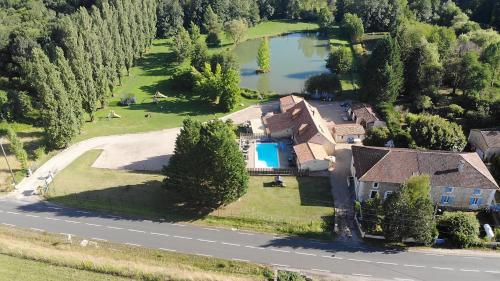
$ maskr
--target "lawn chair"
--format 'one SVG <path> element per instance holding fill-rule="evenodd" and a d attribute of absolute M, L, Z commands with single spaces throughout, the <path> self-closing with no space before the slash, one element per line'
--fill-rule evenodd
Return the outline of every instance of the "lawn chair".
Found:
<path fill-rule="evenodd" d="M 281 176 L 277 175 L 276 177 L 275 175 L 275 179 L 272 185 L 274 186 L 281 187 L 286 187 L 286 185 Z"/>

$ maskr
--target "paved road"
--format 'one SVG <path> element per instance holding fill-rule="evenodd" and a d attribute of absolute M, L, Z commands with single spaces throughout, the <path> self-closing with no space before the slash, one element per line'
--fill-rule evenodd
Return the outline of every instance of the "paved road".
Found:
<path fill-rule="evenodd" d="M 0 199 L 0 224 L 28 228 L 39 231 L 71 234 L 99 241 L 106 240 L 111 242 L 126 243 L 133 246 L 155 248 L 166 250 L 274 265 L 278 267 L 306 270 L 324 274 L 331 273 L 392 280 L 455 280 L 476 280 L 487 281 L 500 280 L 500 257 L 482 256 L 438 255 L 434 253 L 395 251 L 388 251 L 366 246 L 352 246 L 348 243 L 336 242 L 331 243 L 291 238 L 219 228 L 206 227 L 172 222 L 162 222 L 133 219 L 48 205 L 42 202 L 30 203 Z"/>

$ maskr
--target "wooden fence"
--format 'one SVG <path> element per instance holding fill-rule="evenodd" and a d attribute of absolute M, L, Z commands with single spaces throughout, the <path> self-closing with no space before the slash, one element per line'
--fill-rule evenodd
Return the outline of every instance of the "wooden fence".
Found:
<path fill-rule="evenodd" d="M 247 168 L 247 170 L 251 176 L 256 176 L 273 175 L 294 176 L 309 176 L 309 171 L 308 169 L 288 168 Z"/>

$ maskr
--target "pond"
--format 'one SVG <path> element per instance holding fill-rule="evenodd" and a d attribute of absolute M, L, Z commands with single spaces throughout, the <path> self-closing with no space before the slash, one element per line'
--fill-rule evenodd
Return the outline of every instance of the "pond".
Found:
<path fill-rule="evenodd" d="M 289 94 L 293 92 L 301 92 L 304 87 L 304 83 L 309 77 L 327 72 L 325 59 L 327 58 L 329 51 L 328 40 L 319 38 L 317 34 L 313 33 L 295 33 L 287 35 L 269 38 L 270 51 L 271 55 L 271 72 L 263 74 L 256 74 L 257 64 L 257 55 L 258 49 L 263 39 L 249 40 L 241 43 L 233 51 L 240 65 L 241 79 L 241 87 L 257 90 L 262 92 L 273 91 L 279 94 Z"/>

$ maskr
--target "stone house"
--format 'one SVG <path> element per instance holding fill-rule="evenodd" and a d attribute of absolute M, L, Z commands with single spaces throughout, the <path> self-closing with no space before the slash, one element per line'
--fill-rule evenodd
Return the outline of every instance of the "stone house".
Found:
<path fill-rule="evenodd" d="M 500 189 L 485 165 L 476 153 L 436 151 L 378 147 L 352 146 L 352 153 L 351 174 L 353 178 L 356 198 L 361 201 L 379 196 L 382 200 L 395 191 L 409 178 L 414 175 L 426 174 L 430 175 L 431 192 L 430 196 L 437 205 L 451 209 L 474 210 L 489 207 L 494 201 L 495 192 Z"/>
<path fill-rule="evenodd" d="M 335 152 L 335 142 L 325 122 L 317 109 L 304 100 L 299 98 L 299 101 L 292 106 L 288 103 L 281 103 L 285 98 L 281 98 L 280 105 L 287 111 L 277 114 L 262 117 L 263 123 L 266 129 L 266 134 L 274 138 L 291 138 L 295 144 L 294 149 L 297 161 L 297 166 L 303 168 L 308 168 L 312 171 L 323 170 L 331 165 L 330 156 Z M 318 151 L 321 148 L 323 152 Z"/>
<path fill-rule="evenodd" d="M 356 123 L 361 125 L 367 130 L 375 127 L 379 127 L 386 126 L 386 124 L 377 114 L 371 105 L 364 103 L 360 103 L 354 104 L 347 110 L 348 117 Z"/>
<path fill-rule="evenodd" d="M 472 150 L 476 152 L 483 161 L 488 162 L 495 156 L 500 156 L 500 128 L 494 128 L 490 129 L 472 129 L 469 134 L 468 141 L 471 146 Z"/>
<path fill-rule="evenodd" d="M 337 144 L 338 143 L 343 143 L 353 141 L 357 139 L 361 141 L 365 138 L 366 132 L 363 126 L 359 124 L 335 124 L 331 127 L 332 131 L 332 134 Z"/>

